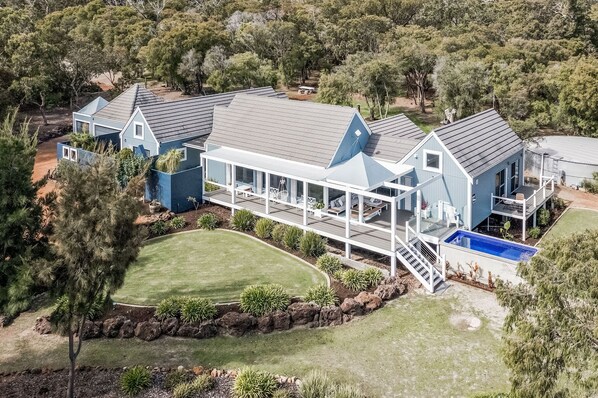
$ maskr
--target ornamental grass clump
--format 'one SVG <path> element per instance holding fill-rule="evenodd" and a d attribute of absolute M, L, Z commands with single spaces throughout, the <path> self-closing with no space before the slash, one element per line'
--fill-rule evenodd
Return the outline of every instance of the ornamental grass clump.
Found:
<path fill-rule="evenodd" d="M 120 383 L 121 389 L 125 395 L 132 397 L 138 395 L 143 389 L 148 388 L 151 384 L 151 374 L 149 370 L 143 367 L 139 366 L 134 367 L 124 371 L 120 378 Z"/>
<path fill-rule="evenodd" d="M 290 303 L 290 297 L 281 285 L 273 284 L 269 285 L 253 285 L 245 288 L 240 297 L 240 305 L 242 311 L 257 317 L 279 310 L 286 310 L 286 309 Z"/>
<path fill-rule="evenodd" d="M 337 297 L 334 290 L 326 285 L 322 284 L 311 287 L 307 290 L 305 297 L 305 302 L 312 302 L 322 307 L 335 305 L 338 301 Z"/>
<path fill-rule="evenodd" d="M 260 218 L 255 225 L 254 231 L 257 237 L 264 239 L 269 239 L 271 236 L 276 224 L 273 220 L 265 218 Z"/>
<path fill-rule="evenodd" d="M 232 228 L 239 231 L 247 232 L 253 230 L 255 222 L 255 218 L 254 214 L 250 211 L 246 209 L 237 210 L 231 217 L 230 222 Z"/>
<path fill-rule="evenodd" d="M 158 305 L 155 312 L 155 316 L 160 320 L 173 317 L 180 317 L 181 313 L 181 309 L 185 301 L 185 298 L 177 297 L 169 297 L 162 300 Z"/>
<path fill-rule="evenodd" d="M 291 226 L 286 229 L 285 234 L 283 239 L 283 243 L 286 248 L 292 250 L 298 250 L 300 241 L 303 235 L 303 231 L 298 227 L 294 226 Z"/>
<path fill-rule="evenodd" d="M 316 264 L 320 270 L 328 274 L 333 275 L 337 272 L 342 270 L 342 264 L 341 260 L 337 257 L 330 254 L 325 254 L 317 258 Z"/>
<path fill-rule="evenodd" d="M 356 292 L 364 290 L 368 288 L 368 281 L 365 276 L 363 272 L 358 270 L 352 269 L 348 269 L 350 270 L 343 271 L 340 277 L 342 284 L 349 289 Z"/>
<path fill-rule="evenodd" d="M 322 255 L 326 252 L 326 239 L 322 237 L 316 233 L 312 231 L 308 231 L 301 237 L 299 245 L 300 250 L 303 255 L 307 257 L 318 257 Z"/>
<path fill-rule="evenodd" d="M 301 398 L 362 398 L 365 396 L 357 389 L 350 385 L 335 383 L 324 373 L 320 371 L 311 371 L 302 381 L 299 391 Z"/>
<path fill-rule="evenodd" d="M 190 323 L 200 322 L 212 319 L 216 316 L 217 310 L 214 304 L 210 299 L 202 298 L 197 298 L 186 298 L 181 307 L 181 319 L 183 322 Z"/>
<path fill-rule="evenodd" d="M 173 391 L 173 398 L 190 398 L 194 397 L 203 392 L 209 391 L 213 388 L 215 384 L 214 380 L 211 376 L 207 375 L 201 375 L 196 377 L 193 381 L 180 384 L 175 387 Z"/>
<path fill-rule="evenodd" d="M 278 224 L 274 226 L 274 227 L 271 235 L 273 240 L 277 243 L 281 244 L 283 243 L 287 228 L 287 225 L 283 224 Z"/>
<path fill-rule="evenodd" d="M 218 217 L 213 213 L 205 213 L 198 218 L 197 223 L 197 227 L 201 229 L 209 230 L 213 230 L 217 228 L 219 225 L 220 221 Z"/>
<path fill-rule="evenodd" d="M 238 375 L 235 381 L 233 388 L 234 397 L 239 398 L 271 398 L 278 388 L 278 384 L 273 375 L 267 372 L 257 370 L 250 368 L 244 368 Z"/>
<path fill-rule="evenodd" d="M 374 287 L 378 285 L 384 278 L 384 277 L 381 270 L 377 268 L 374 268 L 370 267 L 363 271 L 362 270 L 363 276 L 367 282 L 368 287 Z"/>
<path fill-rule="evenodd" d="M 176 230 L 184 228 L 186 224 L 185 218 L 181 216 L 177 216 L 177 217 L 172 218 L 169 223 L 170 228 L 174 230 Z"/>
<path fill-rule="evenodd" d="M 190 378 L 190 374 L 189 374 L 183 370 L 176 370 L 168 373 L 165 377 L 164 382 L 164 386 L 169 390 L 174 390 L 178 386 L 182 384 L 186 384 Z"/>

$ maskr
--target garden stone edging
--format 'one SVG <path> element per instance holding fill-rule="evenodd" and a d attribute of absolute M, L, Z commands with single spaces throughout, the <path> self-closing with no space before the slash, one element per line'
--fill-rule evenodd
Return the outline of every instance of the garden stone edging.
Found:
<path fill-rule="evenodd" d="M 134 337 L 146 341 L 152 341 L 163 335 L 199 339 L 211 338 L 219 335 L 226 336 L 240 337 L 250 333 L 256 333 L 267 334 L 276 331 L 282 331 L 294 328 L 311 328 L 335 326 L 351 321 L 354 317 L 366 315 L 382 307 L 385 301 L 392 300 L 405 292 L 405 288 L 397 278 L 386 278 L 378 287 L 374 293 L 363 291 L 353 298 L 347 298 L 339 305 L 321 307 L 315 304 L 294 299 L 285 311 L 278 310 L 260 317 L 255 317 L 247 313 L 236 311 L 236 307 L 229 304 L 223 306 L 229 310 L 219 315 L 216 319 L 193 323 L 184 323 L 178 318 L 171 317 L 160 321 L 153 316 L 145 320 L 135 321 L 124 316 L 120 315 L 100 321 L 86 321 L 83 330 L 82 336 L 84 340 L 103 337 L 108 338 L 129 338 Z"/>

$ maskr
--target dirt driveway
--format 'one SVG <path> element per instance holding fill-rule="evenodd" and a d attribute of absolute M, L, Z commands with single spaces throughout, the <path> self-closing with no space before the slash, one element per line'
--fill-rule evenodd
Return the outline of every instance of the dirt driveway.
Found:
<path fill-rule="evenodd" d="M 571 208 L 582 208 L 589 209 L 598 210 L 598 195 L 597 195 L 582 191 L 573 189 L 568 187 L 558 186 L 556 189 L 557 196 L 562 199 L 567 201 L 571 201 Z"/>
<path fill-rule="evenodd" d="M 35 161 L 33 176 L 33 180 L 36 182 L 57 166 L 57 143 L 68 140 L 67 136 L 61 136 L 42 143 L 38 145 Z M 42 187 L 38 193 L 41 196 L 55 189 L 55 181 L 49 180 L 47 184 L 43 187 Z"/>

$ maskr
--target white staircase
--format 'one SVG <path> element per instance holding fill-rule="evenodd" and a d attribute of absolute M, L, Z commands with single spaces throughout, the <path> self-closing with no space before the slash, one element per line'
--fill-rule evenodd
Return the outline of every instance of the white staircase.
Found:
<path fill-rule="evenodd" d="M 419 237 L 417 233 L 407 225 L 406 228 L 406 240 L 403 241 L 397 237 L 397 246 L 396 255 L 398 259 L 422 284 L 427 290 L 433 293 L 446 279 L 446 262 L 443 256 L 439 256 L 428 244 Z"/>

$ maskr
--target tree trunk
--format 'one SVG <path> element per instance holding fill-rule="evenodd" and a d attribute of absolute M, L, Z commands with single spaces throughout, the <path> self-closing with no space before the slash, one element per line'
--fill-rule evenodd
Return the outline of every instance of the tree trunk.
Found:
<path fill-rule="evenodd" d="M 420 110 L 422 113 L 426 113 L 425 106 L 425 87 L 422 85 L 419 90 L 420 92 L 419 98 L 420 96 L 419 102 Z"/>
<path fill-rule="evenodd" d="M 40 94 L 41 102 L 39 105 L 40 112 L 42 116 L 44 122 L 44 126 L 47 126 L 48 124 L 47 118 L 44 110 L 45 106 L 45 98 L 43 94 Z"/>
<path fill-rule="evenodd" d="M 74 398 L 74 385 L 76 365 L 76 361 L 77 357 L 80 352 L 82 344 L 82 338 L 81 338 L 85 321 L 85 317 L 82 317 L 78 325 L 78 338 L 77 347 L 75 350 L 74 343 L 74 332 L 72 327 L 69 327 L 69 336 L 68 334 L 69 342 L 69 357 L 70 363 L 68 385 L 66 398 Z"/>
<path fill-rule="evenodd" d="M 197 90 L 197 94 L 201 94 L 201 93 L 203 90 L 203 84 L 200 72 L 197 72 L 196 75 Z"/>

